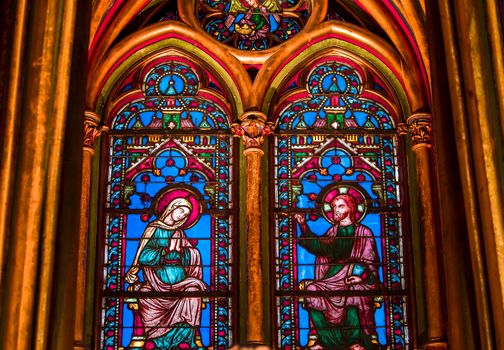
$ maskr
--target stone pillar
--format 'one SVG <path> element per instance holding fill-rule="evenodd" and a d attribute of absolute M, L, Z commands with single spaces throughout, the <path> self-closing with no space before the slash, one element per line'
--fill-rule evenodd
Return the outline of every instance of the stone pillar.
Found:
<path fill-rule="evenodd" d="M 95 113 L 91 111 L 86 111 L 84 121 L 84 138 L 83 145 L 82 176 L 79 232 L 78 249 L 78 253 L 76 299 L 76 312 L 75 323 L 74 346 L 74 350 L 91 349 L 90 344 L 86 344 L 85 333 L 85 316 L 86 286 L 88 238 L 89 220 L 90 193 L 92 169 L 92 161 L 94 153 L 94 144 L 96 139 L 100 136 L 102 132 L 108 131 L 108 127 L 104 126 L 100 126 L 100 117 Z"/>
<path fill-rule="evenodd" d="M 0 349 L 32 350 L 49 349 L 51 340 L 58 337 L 63 348 L 68 348 L 66 335 L 59 332 L 62 319 L 73 319 L 73 308 L 66 308 L 65 315 L 57 312 L 57 308 L 65 304 L 66 298 L 56 298 L 58 291 L 66 287 L 73 291 L 73 281 L 69 279 L 60 284 L 58 277 L 73 269 L 73 261 L 68 249 L 59 249 L 66 244 L 61 238 L 72 240 L 77 225 L 71 225 L 78 214 L 77 208 L 71 213 L 68 209 L 75 203 L 76 191 L 66 191 L 69 178 L 80 180 L 80 154 L 73 153 L 74 147 L 67 141 L 81 132 L 81 124 L 76 122 L 71 111 L 80 108 L 80 103 L 72 93 L 72 87 L 76 85 L 71 79 L 75 50 L 74 42 L 80 40 L 75 25 L 86 10 L 77 15 L 80 2 L 74 0 L 20 1 L 7 0 L 2 2 L 2 9 L 8 10 L 6 24 L 12 23 L 6 31 L 2 31 L 2 68 L 2 82 L 4 95 L 0 97 L 2 163 L 0 167 L 2 182 L 0 189 L 0 242 L 1 296 Z M 79 164 L 67 172 L 66 164 L 69 159 Z M 65 266 L 57 264 L 61 257 L 67 258 Z"/>
<path fill-rule="evenodd" d="M 438 241 L 438 235 L 434 211 L 434 197 L 432 176 L 431 131 L 432 125 L 430 113 L 416 113 L 408 118 L 407 123 L 398 124 L 398 131 L 400 135 L 411 135 L 413 145 L 412 149 L 416 157 L 416 164 L 417 186 L 420 205 L 420 221 L 422 234 L 423 270 L 423 275 L 425 290 L 425 306 L 427 326 L 427 343 L 421 348 L 430 350 L 447 349 L 447 345 L 442 303 L 442 285 L 439 264 L 440 257 Z"/>
<path fill-rule="evenodd" d="M 248 271 L 247 286 L 247 343 L 252 346 L 264 345 L 265 341 L 263 325 L 263 311 L 264 307 L 262 262 L 261 247 L 261 224 L 262 220 L 261 201 L 261 158 L 264 154 L 262 147 L 265 136 L 271 133 L 271 124 L 266 122 L 266 117 L 262 112 L 246 112 L 240 119 L 240 123 L 233 125 L 234 136 L 242 138 L 245 149 L 243 153 L 246 160 L 246 219 L 247 241 L 247 267 Z"/>

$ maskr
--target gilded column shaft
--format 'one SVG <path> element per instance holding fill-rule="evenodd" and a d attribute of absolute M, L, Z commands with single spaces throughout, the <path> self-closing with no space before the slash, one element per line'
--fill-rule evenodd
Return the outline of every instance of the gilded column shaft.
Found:
<path fill-rule="evenodd" d="M 400 124 L 397 129 L 401 135 L 410 134 L 413 142 L 413 150 L 416 156 L 416 169 L 418 193 L 420 204 L 420 220 L 422 235 L 423 257 L 423 272 L 425 299 L 425 307 L 427 323 L 427 342 L 422 349 L 447 349 L 446 334 L 442 308 L 441 279 L 439 264 L 439 253 L 436 223 L 433 204 L 434 198 L 432 181 L 431 156 L 431 119 L 429 115 L 416 114 L 408 118 L 407 124 Z"/>
<path fill-rule="evenodd" d="M 47 347 L 51 325 L 49 316 L 54 304 L 54 261 L 57 249 L 56 240 L 59 228 L 59 203 L 61 196 L 63 153 L 67 119 L 67 102 L 69 89 L 76 6 L 77 2 L 52 0 L 30 4 L 25 1 L 18 1 L 16 9 L 10 75 L 4 116 L 6 117 L 4 152 L 2 175 L 9 170 L 9 175 L 4 177 L 0 199 L 0 216 L 2 253 L 0 259 L 3 263 L 5 252 L 8 260 L 1 270 L 6 273 L 2 278 L 2 323 L 0 329 L 0 349 L 42 349 Z M 4 246 L 7 238 L 9 234 L 10 244 Z"/>
<path fill-rule="evenodd" d="M 421 221 L 423 236 L 422 234 L 423 251 L 425 295 L 425 300 L 427 315 L 427 331 L 429 341 L 445 339 L 444 324 L 442 314 L 442 300 L 440 282 L 439 260 L 436 227 L 433 208 L 432 206 L 433 198 L 432 186 L 430 176 L 431 172 L 430 159 L 430 150 L 426 147 L 419 147 L 415 149 L 416 159 L 416 169 L 418 185 L 418 192 L 420 201 Z"/>
<path fill-rule="evenodd" d="M 261 159 L 263 154 L 262 147 L 265 136 L 271 133 L 270 125 L 265 123 L 266 119 L 265 115 L 259 112 L 249 112 L 240 118 L 242 123 L 234 125 L 234 130 L 235 136 L 241 137 L 245 146 L 244 155 L 246 159 L 246 219 L 247 241 L 247 304 L 248 308 L 247 321 L 247 343 L 251 345 L 259 345 L 264 344 L 265 340 L 263 329 L 263 312 L 264 306 L 262 261 L 261 246 L 261 223 L 262 219 L 261 200 Z"/>
<path fill-rule="evenodd" d="M 261 161 L 262 155 L 258 151 L 252 152 L 246 154 L 246 191 L 247 195 L 246 206 L 247 240 L 248 253 L 247 258 L 248 277 L 247 282 L 248 311 L 247 334 L 247 339 L 249 343 L 264 343 L 263 326 L 263 300 L 262 289 L 263 283 L 261 245 Z"/>
<path fill-rule="evenodd" d="M 90 178 L 93 154 L 88 151 L 83 151 L 82 172 L 82 188 L 80 209 L 81 207 L 80 217 L 78 251 L 77 276 L 77 284 L 76 309 L 74 345 L 74 349 L 86 349 L 84 336 L 85 316 L 85 300 L 87 260 L 87 239 L 89 210 L 90 188 L 91 178 Z"/>
<path fill-rule="evenodd" d="M 0 175 L 3 180 L 0 183 L 0 289 L 4 289 L 4 283 L 5 259 L 7 254 L 8 240 L 10 232 L 10 225 L 9 220 L 12 209 L 13 187 L 15 182 L 16 152 L 16 144 L 18 140 L 18 135 L 20 118 L 16 118 L 20 113 L 21 108 L 22 84 L 21 80 L 23 67 L 23 51 L 26 40 L 27 31 L 26 24 L 29 5 L 26 0 L 17 1 L 16 20 L 12 35 L 11 63 L 9 69 L 9 80 L 7 81 L 5 90 L 8 94 L 6 99 L 5 106 L 2 110 L 5 122 L 3 126 L 3 139 L 1 155 Z"/>
<path fill-rule="evenodd" d="M 85 333 L 85 311 L 87 262 L 89 219 L 90 193 L 92 169 L 92 163 L 94 152 L 94 144 L 96 139 L 103 132 L 108 130 L 108 128 L 100 125 L 100 117 L 96 114 L 87 110 L 85 114 L 84 129 L 83 154 L 82 169 L 81 197 L 80 210 L 79 240 L 78 247 L 77 284 L 75 329 L 74 334 L 74 350 L 89 349 L 89 344 L 86 344 Z"/>
<path fill-rule="evenodd" d="M 504 200 L 504 188 L 502 184 L 504 177 L 504 157 L 502 151 L 504 147 L 504 114 L 502 102 L 502 77 L 496 76 L 502 73 L 502 51 L 496 43 L 500 35 L 489 30 L 502 31 L 502 25 L 496 26 L 494 14 L 484 11 L 483 3 L 487 3 L 487 10 L 492 10 L 492 1 L 480 2 L 461 0 L 460 5 L 453 7 L 453 16 L 459 36 L 456 46 L 468 54 L 460 55 L 459 60 L 464 83 L 463 96 L 467 112 L 467 125 L 469 132 L 471 152 L 478 205 L 479 220 L 484 251 L 485 273 L 488 277 L 488 290 L 492 315 L 494 347 L 498 349 L 504 349 L 504 219 L 502 207 Z M 466 188 L 466 193 L 471 190 Z"/>
<path fill-rule="evenodd" d="M 502 41 L 501 11 L 496 0 L 485 1 L 486 7 L 485 14 L 480 2 L 468 1 L 460 5 L 450 2 L 439 2 L 439 9 L 433 9 L 439 13 L 443 39 L 443 44 L 446 55 L 445 62 L 438 62 L 447 73 L 450 104 L 453 109 L 452 115 L 456 145 L 456 152 L 452 153 L 457 156 L 460 174 L 462 195 L 464 199 L 464 205 L 474 288 L 475 313 L 479 329 L 479 336 L 475 326 L 471 333 L 461 329 L 459 320 L 453 316 L 450 321 L 450 343 L 456 341 L 468 348 L 487 349 L 504 348 L 504 314 L 501 271 L 498 250 L 504 243 L 502 237 L 503 229 L 497 229 L 498 221 L 493 221 L 500 215 L 502 221 L 502 186 L 494 166 L 500 163 L 502 169 L 502 135 L 504 135 L 504 123 L 500 122 L 500 129 L 495 123 L 500 117 L 503 122 L 504 101 Z M 465 345 L 467 334 L 475 333 L 475 345 L 469 346 Z M 458 300 L 448 300 L 448 307 L 452 309 L 460 308 Z M 473 322 L 476 318 L 466 314 L 468 322 Z"/>

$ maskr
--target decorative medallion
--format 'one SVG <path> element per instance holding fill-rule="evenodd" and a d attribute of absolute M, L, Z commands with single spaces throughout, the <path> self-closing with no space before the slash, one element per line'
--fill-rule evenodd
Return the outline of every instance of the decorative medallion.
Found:
<path fill-rule="evenodd" d="M 199 0 L 195 9 L 201 24 L 205 31 L 218 40 L 240 50 L 265 50 L 287 41 L 303 29 L 311 12 L 310 1 L 306 0 Z"/>

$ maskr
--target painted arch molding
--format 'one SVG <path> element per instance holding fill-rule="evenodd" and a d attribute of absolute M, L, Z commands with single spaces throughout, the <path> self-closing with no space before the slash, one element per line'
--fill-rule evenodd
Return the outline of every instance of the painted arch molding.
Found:
<path fill-rule="evenodd" d="M 414 112 L 424 110 L 428 104 L 428 96 L 420 68 L 404 59 L 395 48 L 386 41 L 360 27 L 346 23 L 334 21 L 326 22 L 309 31 L 303 31 L 290 40 L 288 45 L 272 54 L 262 65 L 251 65 L 259 68 L 257 76 L 252 82 L 241 59 L 230 53 L 228 48 L 216 41 L 208 40 L 207 35 L 179 22 L 169 21 L 155 24 L 141 30 L 128 37 L 111 48 L 106 56 L 98 62 L 91 62 L 88 81 L 87 96 L 88 109 L 93 110 L 106 119 L 114 103 L 113 96 L 118 84 L 128 72 L 160 55 L 178 55 L 199 63 L 219 80 L 231 109 L 232 119 L 236 119 L 246 111 L 251 109 L 260 110 L 267 114 L 273 111 L 270 108 L 278 98 L 275 94 L 293 72 L 297 71 L 311 60 L 329 55 L 348 56 L 380 75 L 392 92 L 390 97 L 393 105 L 400 106 L 400 115 L 406 118 Z"/>

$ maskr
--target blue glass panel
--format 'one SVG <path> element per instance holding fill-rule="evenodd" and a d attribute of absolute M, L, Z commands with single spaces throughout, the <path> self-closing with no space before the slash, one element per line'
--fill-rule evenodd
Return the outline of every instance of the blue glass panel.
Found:
<path fill-rule="evenodd" d="M 313 68 L 308 78 L 308 90 L 313 96 L 293 102 L 279 113 L 277 126 L 279 133 L 275 139 L 275 173 L 274 177 L 275 197 L 275 269 L 277 345 L 279 349 L 293 349 L 301 347 L 333 349 L 379 349 L 383 348 L 408 349 L 408 340 L 404 296 L 406 292 L 401 226 L 400 179 L 398 175 L 397 142 L 393 120 L 381 105 L 361 97 L 362 80 L 354 69 L 342 64 L 330 63 Z"/>

